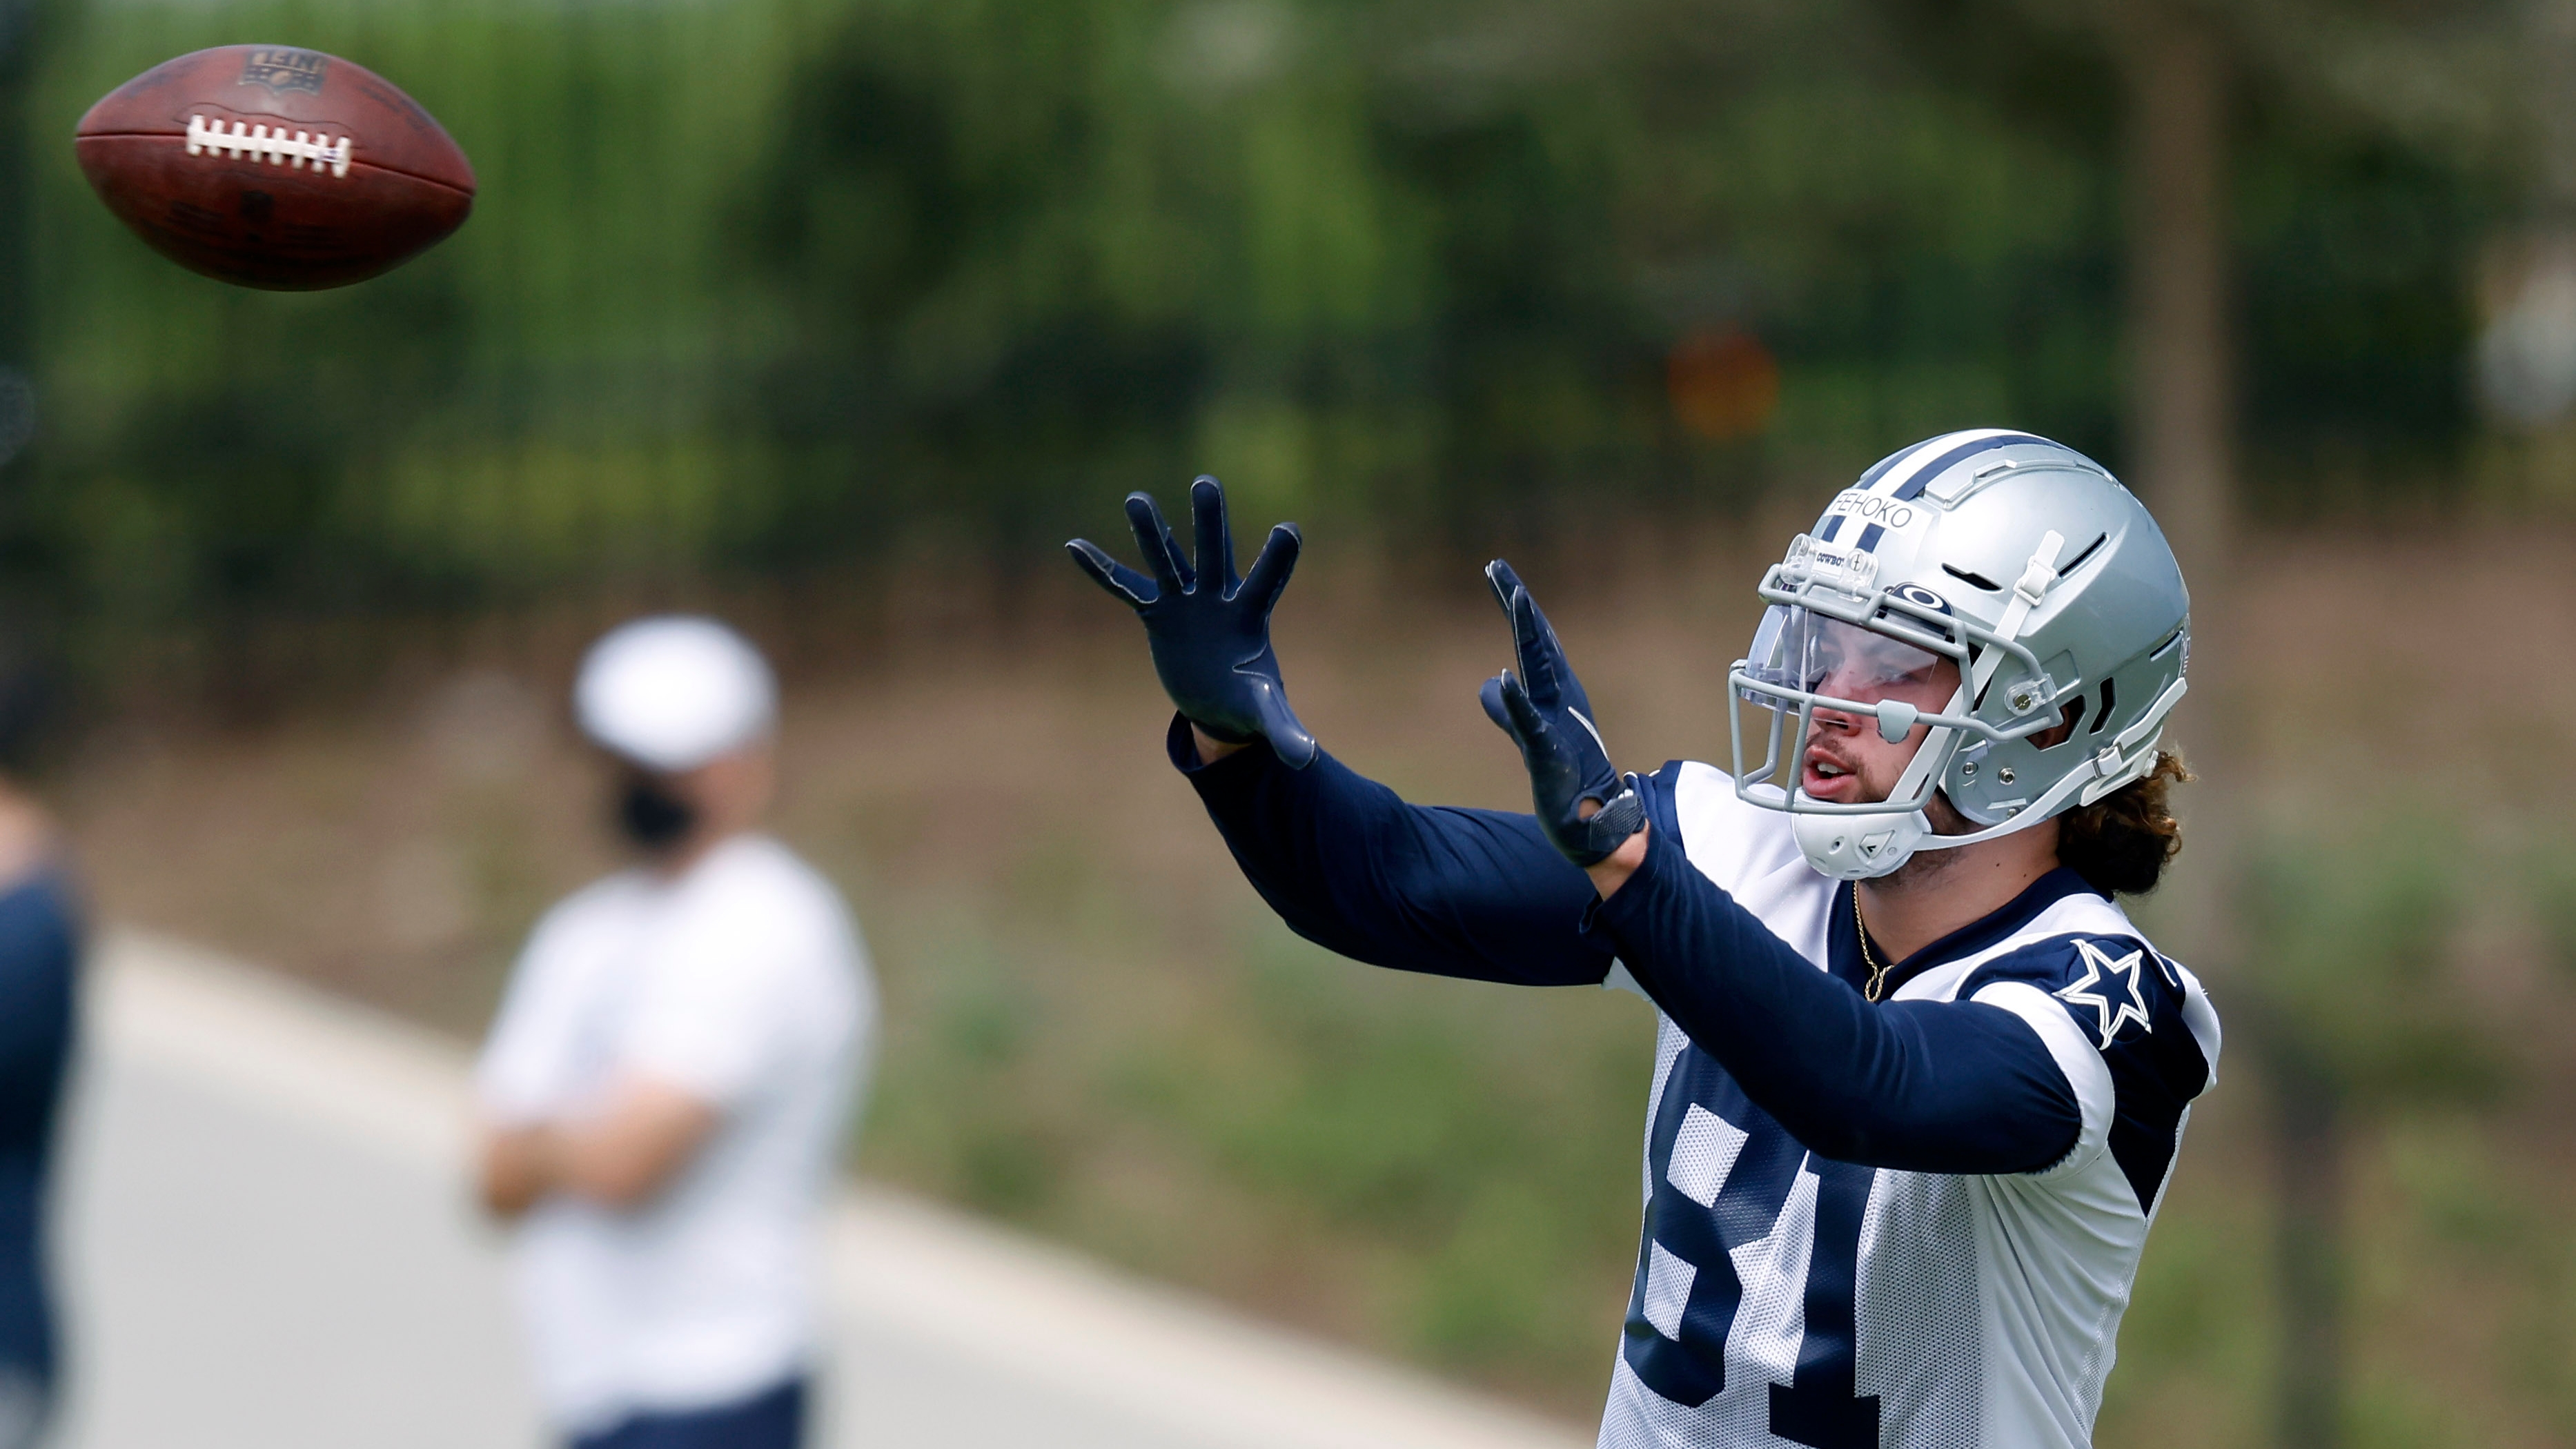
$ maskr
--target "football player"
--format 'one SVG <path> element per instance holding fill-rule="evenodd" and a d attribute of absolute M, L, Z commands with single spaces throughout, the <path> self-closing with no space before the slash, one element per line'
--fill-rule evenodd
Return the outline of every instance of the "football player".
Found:
<path fill-rule="evenodd" d="M 2180 842 L 2167 793 L 2186 774 L 2159 740 L 2186 676 L 2188 598 L 2175 560 L 2148 511 L 2101 467 L 2075 451 L 2025 433 L 1983 429 L 1939 437 L 1887 457 L 1840 494 L 1757 585 L 1768 612 L 1729 681 L 1733 769 L 1675 761 L 1649 775 L 1623 774 L 1546 618 L 1507 564 L 1486 571 L 1512 626 L 1517 664 L 1484 686 L 1484 708 L 1523 751 L 1533 814 L 1412 806 L 1325 755 L 1289 708 L 1267 625 L 1301 543 L 1283 524 L 1239 580 L 1216 480 L 1193 485 L 1194 565 L 1144 494 L 1126 502 L 1147 574 L 1076 540 L 1075 561 L 1142 617 L 1158 674 L 1178 708 L 1167 745 L 1257 891 L 1300 935 L 1366 963 L 1505 983 L 1633 985 L 1660 1010 L 1659 1044 L 1647 1125 L 1644 1232 L 1599 1442 L 1607 1449 L 1805 1445 L 1817 1449 L 2079 1446 L 2088 1443 L 2143 1246 L 2193 1101 L 2212 1081 L 2219 1025 L 2194 976 L 2156 951 L 2114 901 L 2152 888 Z"/>

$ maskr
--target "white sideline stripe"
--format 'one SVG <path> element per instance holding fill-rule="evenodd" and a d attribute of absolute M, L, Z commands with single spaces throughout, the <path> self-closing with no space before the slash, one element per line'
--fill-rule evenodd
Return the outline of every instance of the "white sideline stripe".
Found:
<path fill-rule="evenodd" d="M 897 1192 L 855 1184 L 833 1205 L 826 1228 L 827 1294 L 832 1310 L 1212 1444 L 1258 1449 L 1576 1449 L 1592 1436 L 1355 1353 L 1249 1320 L 1171 1290 L 1132 1279 L 1072 1252 Z M 86 1001 L 91 1032 L 109 1051 L 147 1058 L 377 1153 L 462 1174 L 470 1116 L 469 1055 L 453 1040 L 178 940 L 120 928 L 101 938 Z"/>

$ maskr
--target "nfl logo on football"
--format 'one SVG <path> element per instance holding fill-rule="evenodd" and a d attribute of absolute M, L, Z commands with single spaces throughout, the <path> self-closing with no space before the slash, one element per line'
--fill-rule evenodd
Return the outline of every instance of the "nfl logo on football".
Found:
<path fill-rule="evenodd" d="M 322 88 L 328 57 L 320 53 L 294 49 L 254 48 L 246 56 L 238 85 L 263 85 L 275 94 L 302 91 L 318 94 Z"/>

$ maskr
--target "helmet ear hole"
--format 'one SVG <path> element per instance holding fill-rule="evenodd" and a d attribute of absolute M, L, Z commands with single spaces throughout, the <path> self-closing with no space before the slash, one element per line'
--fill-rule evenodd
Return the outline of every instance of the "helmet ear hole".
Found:
<path fill-rule="evenodd" d="M 2072 737 L 2076 727 L 2083 719 L 2087 701 L 2080 694 L 2062 710 L 2058 724 L 2029 738 L 2035 748 L 2045 751 L 2063 744 Z"/>
<path fill-rule="evenodd" d="M 2106 676 L 2102 682 L 2100 707 L 2090 725 L 2088 733 L 2098 734 L 2104 729 L 2115 706 L 2116 692 L 2114 679 Z"/>

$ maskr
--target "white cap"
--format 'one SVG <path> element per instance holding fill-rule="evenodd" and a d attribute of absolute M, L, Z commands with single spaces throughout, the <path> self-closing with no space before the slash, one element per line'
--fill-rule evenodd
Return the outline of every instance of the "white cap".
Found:
<path fill-rule="evenodd" d="M 582 663 L 573 692 L 576 714 L 583 732 L 612 752 L 656 772 L 679 772 L 694 769 L 768 735 L 775 721 L 776 687 L 771 670 L 756 649 L 736 632 L 710 618 L 661 615 L 619 625 L 593 645 Z"/>

